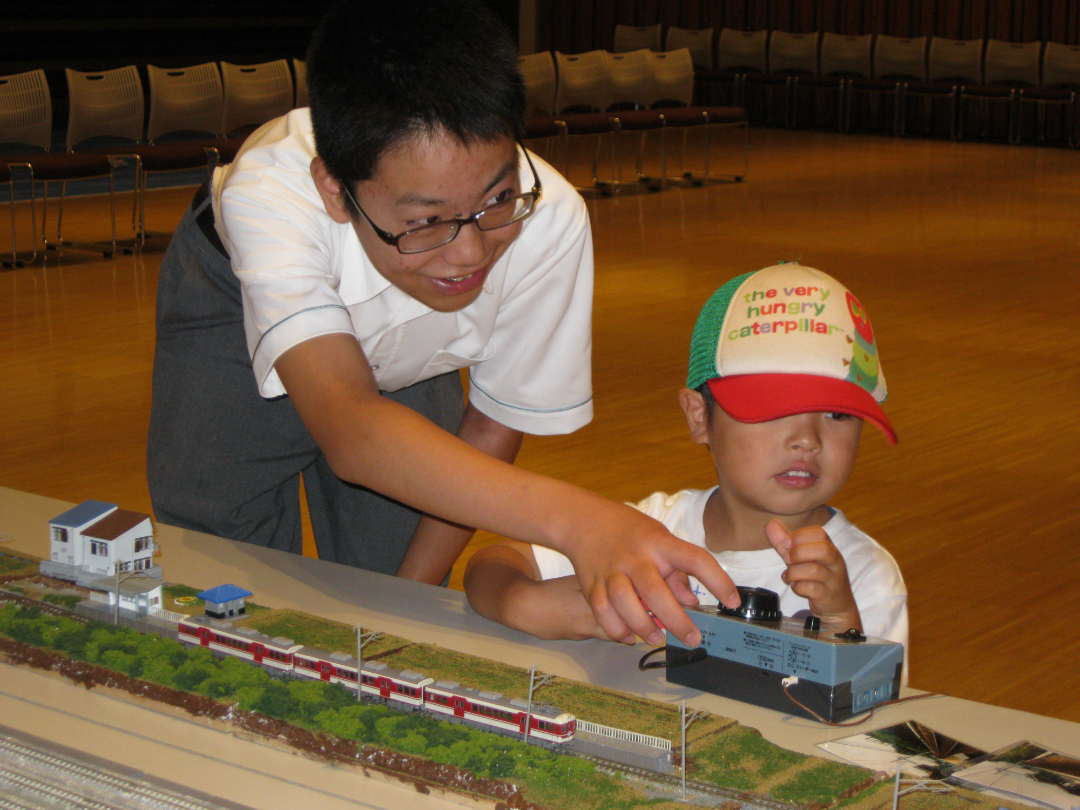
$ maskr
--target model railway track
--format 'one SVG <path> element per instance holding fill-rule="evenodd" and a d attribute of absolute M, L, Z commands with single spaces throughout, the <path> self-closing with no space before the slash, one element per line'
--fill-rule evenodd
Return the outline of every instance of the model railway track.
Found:
<path fill-rule="evenodd" d="M 21 606 L 37 608 L 43 613 L 54 616 L 62 617 L 83 623 L 87 623 L 87 619 L 59 606 L 26 597 L 7 590 L 0 589 L 0 604 L 11 602 Z"/>
<path fill-rule="evenodd" d="M 210 810 L 218 805 L 134 778 L 107 772 L 97 767 L 25 744 L 9 737 L 0 737 L 0 791 L 4 798 L 3 808 L 72 808 L 76 810 L 114 810 L 118 808 L 144 807 L 159 810 Z"/>
<path fill-rule="evenodd" d="M 734 803 L 742 806 L 743 810 L 799 810 L 797 805 L 771 798 L 767 796 L 726 788 L 711 783 L 687 779 L 686 784 L 686 792 L 710 799 L 715 799 L 715 805 Z M 682 785 L 681 776 L 660 773 L 643 768 L 625 765 L 598 757 L 578 754 L 583 758 L 593 762 L 599 770 L 652 785 L 659 789 L 676 796 L 681 795 Z"/>

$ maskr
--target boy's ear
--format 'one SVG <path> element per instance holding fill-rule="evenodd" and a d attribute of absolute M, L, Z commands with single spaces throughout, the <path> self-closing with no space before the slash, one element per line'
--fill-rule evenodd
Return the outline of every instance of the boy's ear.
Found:
<path fill-rule="evenodd" d="M 310 172 L 325 209 L 333 221 L 339 224 L 346 224 L 352 220 L 344 204 L 341 182 L 330 174 L 321 158 L 317 156 L 311 160 Z"/>
<path fill-rule="evenodd" d="M 678 394 L 679 401 L 687 420 L 691 438 L 696 444 L 708 444 L 708 419 L 707 406 L 702 395 L 697 391 L 687 388 L 682 388 Z"/>

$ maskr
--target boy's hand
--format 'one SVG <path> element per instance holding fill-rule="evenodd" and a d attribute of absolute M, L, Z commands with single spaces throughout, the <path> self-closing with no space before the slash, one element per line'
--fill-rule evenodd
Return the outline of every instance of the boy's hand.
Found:
<path fill-rule="evenodd" d="M 693 575 L 726 606 L 737 607 L 739 599 L 735 585 L 708 551 L 674 537 L 657 521 L 626 505 L 607 502 L 613 513 L 592 516 L 589 535 L 564 552 L 572 560 L 582 593 L 598 623 L 609 638 L 632 645 L 637 635 L 652 645 L 663 644 L 663 636 L 652 617 L 690 647 L 699 646 L 701 634 L 680 604 L 695 605 L 697 601 L 689 588 L 684 573 Z"/>
<path fill-rule="evenodd" d="M 844 559 L 822 527 L 807 527 L 789 533 L 779 520 L 770 520 L 765 529 L 768 540 L 788 566 L 782 577 L 795 593 L 809 600 L 811 611 L 824 622 L 862 631 L 861 618 L 852 592 Z"/>

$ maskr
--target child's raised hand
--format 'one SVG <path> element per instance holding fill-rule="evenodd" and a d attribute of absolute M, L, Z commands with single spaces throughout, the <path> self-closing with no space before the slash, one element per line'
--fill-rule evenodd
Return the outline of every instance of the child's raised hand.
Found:
<path fill-rule="evenodd" d="M 844 559 L 822 527 L 806 527 L 789 533 L 780 521 L 773 519 L 766 525 L 765 532 L 770 543 L 788 566 L 782 577 L 795 593 L 809 600 L 811 611 L 824 622 L 862 631 L 861 618 L 852 591 Z"/>

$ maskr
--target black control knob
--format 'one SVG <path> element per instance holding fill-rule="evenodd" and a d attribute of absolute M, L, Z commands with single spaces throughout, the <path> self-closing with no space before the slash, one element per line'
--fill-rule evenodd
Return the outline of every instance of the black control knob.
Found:
<path fill-rule="evenodd" d="M 721 605 L 720 612 L 725 615 L 734 616 L 749 619 L 772 621 L 779 621 L 782 616 L 779 606 L 779 598 L 776 592 L 763 588 L 741 586 L 737 589 L 742 602 L 738 608 L 731 608 Z"/>

